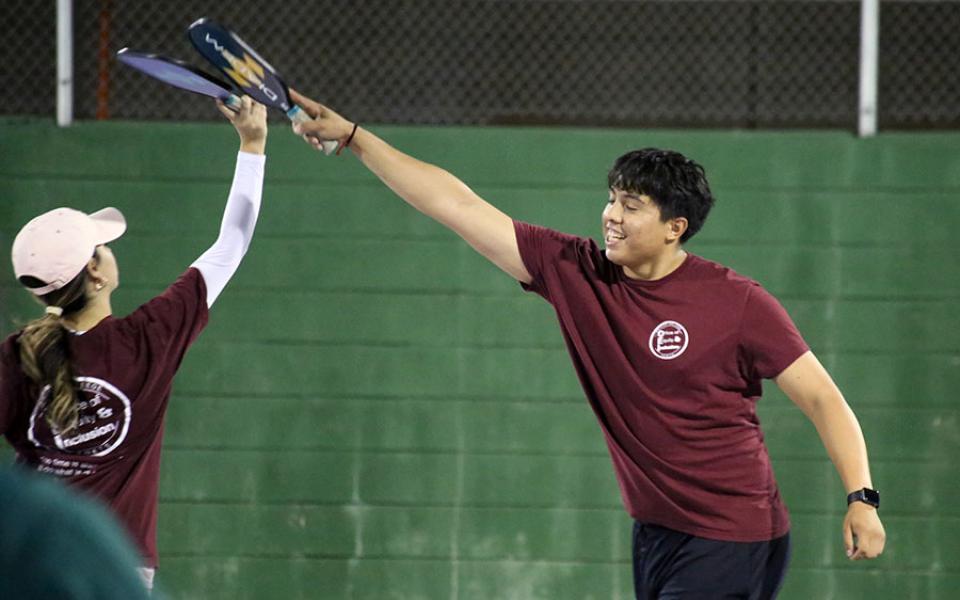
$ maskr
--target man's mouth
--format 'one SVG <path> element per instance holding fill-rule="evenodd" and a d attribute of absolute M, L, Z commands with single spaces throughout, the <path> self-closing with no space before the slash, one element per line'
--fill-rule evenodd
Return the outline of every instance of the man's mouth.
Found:
<path fill-rule="evenodd" d="M 611 229 L 607 229 L 605 237 L 605 241 L 608 243 L 614 243 L 618 241 L 622 240 L 626 237 L 621 233 Z"/>

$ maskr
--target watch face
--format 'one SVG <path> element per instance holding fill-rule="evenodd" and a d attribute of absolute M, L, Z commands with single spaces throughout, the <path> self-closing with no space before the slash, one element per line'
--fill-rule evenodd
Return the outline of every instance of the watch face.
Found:
<path fill-rule="evenodd" d="M 863 493 L 864 497 L 867 502 L 875 506 L 878 506 L 880 501 L 880 497 L 878 492 L 872 489 L 864 488 Z"/>

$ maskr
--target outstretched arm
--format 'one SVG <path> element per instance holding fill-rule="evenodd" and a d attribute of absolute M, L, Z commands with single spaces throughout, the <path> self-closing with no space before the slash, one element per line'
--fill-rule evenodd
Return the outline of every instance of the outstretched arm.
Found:
<path fill-rule="evenodd" d="M 792 401 L 801 409 L 814 424 L 823 443 L 842 480 L 848 494 L 866 487 L 873 489 L 869 468 L 866 445 L 858 420 L 830 376 L 812 352 L 807 351 L 773 380 Z M 843 525 L 843 536 L 847 554 L 852 559 L 873 558 L 882 553 L 885 542 L 885 531 L 875 508 L 857 500 L 849 505 Z"/>
<path fill-rule="evenodd" d="M 350 136 L 349 147 L 358 158 L 393 191 L 416 209 L 451 229 L 481 254 L 501 269 L 519 281 L 529 284 L 532 279 L 521 259 L 511 218 L 476 194 L 465 184 L 447 171 L 404 154 L 370 132 L 353 124 L 328 108 L 292 90 L 293 100 L 312 116 L 314 121 L 294 125 L 294 131 L 319 150 L 318 138 L 345 143 Z"/>
<path fill-rule="evenodd" d="M 225 208 L 218 237 L 214 244 L 192 264 L 203 275 L 207 290 L 207 306 L 211 307 L 237 269 L 250 244 L 258 216 L 261 201 L 265 159 L 264 155 L 267 132 L 265 107 L 245 96 L 240 110 L 234 113 L 218 102 L 218 106 L 223 114 L 233 124 L 241 139 L 234 178 Z"/>

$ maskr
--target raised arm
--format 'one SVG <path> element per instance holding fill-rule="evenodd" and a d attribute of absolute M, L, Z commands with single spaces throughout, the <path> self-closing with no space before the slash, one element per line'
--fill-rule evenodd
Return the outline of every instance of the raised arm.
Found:
<path fill-rule="evenodd" d="M 347 142 L 351 151 L 394 192 L 416 209 L 451 229 L 482 255 L 518 281 L 529 283 L 532 279 L 521 259 L 512 220 L 509 216 L 481 198 L 459 179 L 441 168 L 418 160 L 394 148 L 370 132 L 353 124 L 328 108 L 292 90 L 293 100 L 302 107 L 313 117 L 313 121 L 294 126 L 294 131 L 319 150 L 318 138 Z"/>
<path fill-rule="evenodd" d="M 218 237 L 214 244 L 192 264 L 203 275 L 207 290 L 207 306 L 211 307 L 237 269 L 251 242 L 260 208 L 264 171 L 267 128 L 265 107 L 245 96 L 240 110 L 236 114 L 218 102 L 219 109 L 235 127 L 241 140 L 234 177 L 225 208 Z"/>
<path fill-rule="evenodd" d="M 773 380 L 814 424 L 823 443 L 842 480 L 848 494 L 864 488 L 873 488 L 869 467 L 866 445 L 858 420 L 830 376 L 812 352 L 807 351 Z M 882 553 L 885 543 L 885 532 L 876 509 L 862 502 L 856 501 L 849 505 L 843 525 L 843 536 L 848 557 L 852 559 L 873 558 Z"/>

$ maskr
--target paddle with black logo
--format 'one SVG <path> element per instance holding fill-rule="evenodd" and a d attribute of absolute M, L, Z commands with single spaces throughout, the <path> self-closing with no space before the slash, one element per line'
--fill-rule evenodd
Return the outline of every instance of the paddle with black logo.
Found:
<path fill-rule="evenodd" d="M 311 120 L 310 116 L 291 100 L 288 87 L 274 68 L 235 33 L 208 18 L 201 18 L 188 27 L 188 37 L 199 53 L 218 69 L 242 91 L 264 105 L 284 111 L 292 122 L 303 122 Z M 321 143 L 325 154 L 329 155 L 337 149 L 338 141 L 322 139 Z"/>

